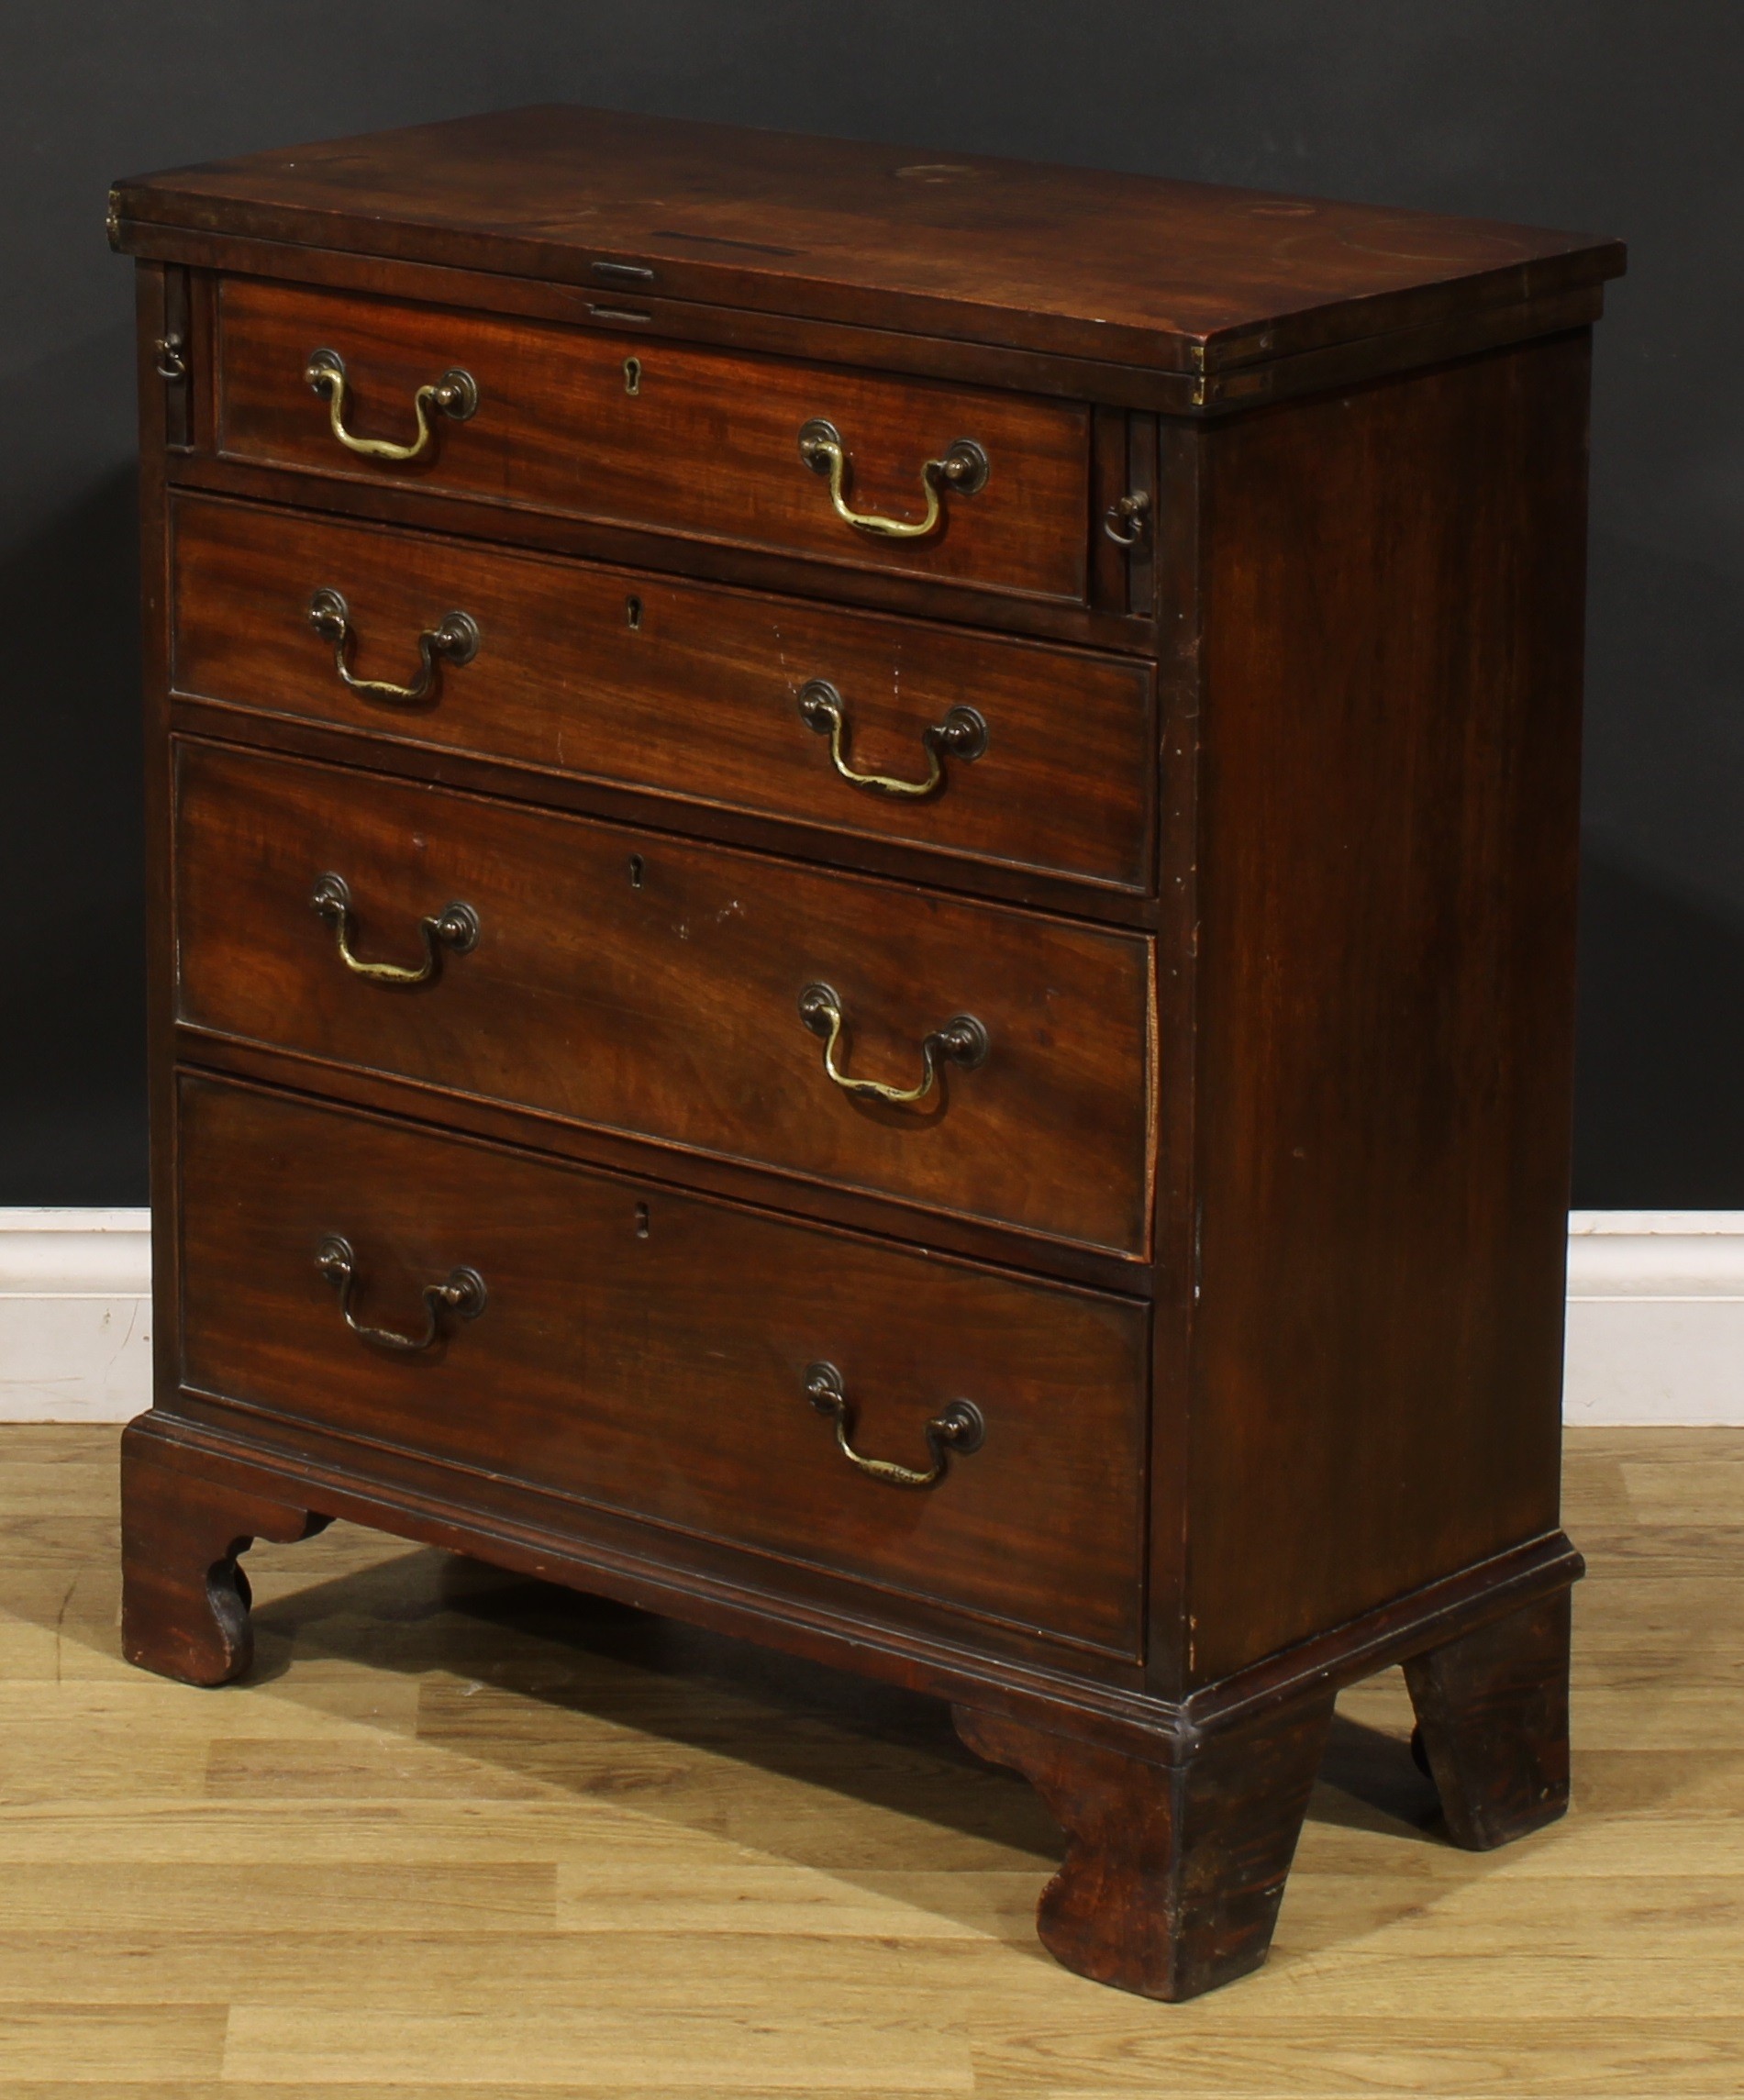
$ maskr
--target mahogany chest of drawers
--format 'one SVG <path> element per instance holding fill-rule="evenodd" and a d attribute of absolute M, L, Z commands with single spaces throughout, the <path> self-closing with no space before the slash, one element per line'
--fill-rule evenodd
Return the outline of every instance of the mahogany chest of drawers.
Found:
<path fill-rule="evenodd" d="M 549 107 L 261 156 L 117 185 L 111 237 L 139 261 L 151 824 L 158 1396 L 124 1442 L 127 1652 L 147 1667 L 209 1684 L 249 1664 L 246 1547 L 351 1518 L 942 1694 L 971 1747 L 1030 1776 L 1070 1837 L 1039 1912 L 1047 1946 L 1084 1974 L 1166 1999 L 1195 1994 L 1262 1961 L 1339 1687 L 1402 1660 L 1453 1839 L 1489 1846 L 1557 1815 L 1567 1798 L 1567 1594 L 1581 1563 L 1558 1528 L 1559 1389 L 1568 1142 L 1589 338 L 1616 246 L 1425 215 Z"/>

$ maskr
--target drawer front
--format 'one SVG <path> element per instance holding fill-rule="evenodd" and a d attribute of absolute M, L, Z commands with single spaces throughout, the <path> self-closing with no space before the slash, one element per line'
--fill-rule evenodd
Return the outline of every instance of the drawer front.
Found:
<path fill-rule="evenodd" d="M 181 1133 L 183 1357 L 187 1383 L 284 1417 L 303 1419 L 1128 1655 L 1139 1640 L 1146 1313 L 1127 1301 L 1035 1283 L 339 1111 L 193 1078 L 183 1082 Z M 805 1389 L 812 1366 L 838 1370 L 850 1443 L 866 1455 L 923 1473 L 937 1462 L 925 1426 L 966 1400 L 979 1417 L 932 1486 L 895 1483 L 855 1468 Z M 396 1350 L 350 1332 L 344 1316 L 414 1342 L 432 1330 L 427 1288 L 466 1268 L 483 1279 L 483 1310 L 438 1313 L 430 1349 Z M 342 1266 L 317 1256 L 335 1234 L 350 1248 L 349 1294 Z"/>
<path fill-rule="evenodd" d="M 901 620 L 203 498 L 183 498 L 174 507 L 174 681 L 182 693 L 679 797 L 1142 891 L 1150 888 L 1156 748 L 1150 665 Z M 427 681 L 421 645 L 457 609 L 472 620 L 478 639 L 461 663 L 435 650 Z M 421 692 L 417 699 L 352 690 L 341 676 L 336 648 L 352 679 Z M 344 629 L 310 617 L 321 591 L 344 600 Z M 847 770 L 934 791 L 918 796 L 850 783 Z M 951 744 L 962 709 L 981 717 L 962 756 Z M 839 732 L 815 681 L 839 695 Z"/>
<path fill-rule="evenodd" d="M 1149 939 L 609 825 L 321 766 L 188 743 L 179 747 L 176 882 L 179 1017 L 189 1024 L 858 1189 L 1136 1255 L 1148 1250 Z M 935 1083 L 905 1106 L 857 1098 L 825 1072 L 827 1053 L 849 1078 L 910 1089 L 925 1078 L 924 1043 L 963 1016 L 976 1025 L 934 1045 Z M 437 968 L 421 984 L 385 983 L 358 973 L 339 952 L 341 931 L 362 963 Z M 831 988 L 842 1026 L 832 1051 L 825 1013 L 802 1017 L 801 996 L 814 984 Z M 312 906 L 318 877 L 342 878 L 351 910 Z M 454 904 L 475 914 L 475 942 L 459 922 L 425 933 Z"/>
<path fill-rule="evenodd" d="M 234 278 L 220 287 L 220 450 L 239 460 L 354 477 L 1039 596 L 1082 602 L 1085 594 L 1089 508 L 1089 411 L 1082 406 L 608 334 Z M 967 439 L 985 457 L 984 486 L 934 474 L 938 522 L 921 537 L 886 537 L 839 517 L 829 481 L 801 456 L 801 430 L 819 418 L 836 429 L 850 472 L 842 498 L 856 513 L 918 526 L 929 514 L 923 469 Z M 317 394 L 305 375 L 315 352 L 330 351 L 344 368 L 343 421 L 353 437 L 401 446 L 417 441 L 417 395 L 457 371 L 472 383 L 477 407 L 461 420 L 430 405 L 428 439 L 413 460 L 364 455 L 348 448 L 331 427 L 333 385 Z"/>

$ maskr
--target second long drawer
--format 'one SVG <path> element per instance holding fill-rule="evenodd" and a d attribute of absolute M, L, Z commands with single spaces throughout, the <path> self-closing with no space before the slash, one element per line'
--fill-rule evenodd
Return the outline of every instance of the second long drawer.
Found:
<path fill-rule="evenodd" d="M 1150 941 L 1145 938 L 397 781 L 193 741 L 177 747 L 177 1017 L 188 1025 L 850 1188 L 1136 1256 L 1148 1252 L 1151 1018 Z M 899 1093 L 926 1090 L 906 1102 L 868 1094 L 861 1083 Z"/>
<path fill-rule="evenodd" d="M 1156 762 L 1152 666 L 1116 657 L 206 497 L 181 497 L 173 506 L 173 655 L 175 689 L 189 695 L 683 799 L 1143 892 L 1151 886 Z M 443 655 L 445 622 L 458 618 L 459 650 Z"/>

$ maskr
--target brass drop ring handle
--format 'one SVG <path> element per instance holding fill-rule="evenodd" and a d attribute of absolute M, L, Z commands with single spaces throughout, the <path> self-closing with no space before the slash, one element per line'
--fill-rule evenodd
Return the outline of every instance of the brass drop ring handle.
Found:
<path fill-rule="evenodd" d="M 826 1075 L 853 1098 L 895 1105 L 915 1104 L 927 1096 L 933 1088 L 940 1061 L 947 1061 L 967 1070 L 983 1063 L 990 1047 L 986 1028 L 973 1017 L 958 1016 L 925 1038 L 921 1046 L 923 1074 L 918 1085 L 905 1089 L 847 1075 L 836 1062 L 836 1051 L 845 1021 L 839 996 L 826 983 L 812 983 L 802 992 L 797 1004 L 803 1022 L 812 1032 L 826 1037 L 823 1061 Z"/>
<path fill-rule="evenodd" d="M 815 732 L 829 736 L 831 762 L 839 776 L 853 785 L 890 796 L 920 799 L 935 794 L 944 780 L 942 757 L 947 754 L 972 761 L 987 749 L 988 730 L 984 718 L 973 708 L 964 706 L 952 706 L 941 722 L 926 728 L 920 739 L 930 761 L 927 779 L 917 782 L 857 772 L 849 763 L 847 706 L 839 690 L 827 680 L 812 679 L 802 689 L 797 698 L 801 717 Z"/>
<path fill-rule="evenodd" d="M 1122 495 L 1106 510 L 1103 522 L 1105 534 L 1118 548 L 1130 549 L 1139 544 L 1146 537 L 1149 529 L 1150 495 L 1141 491 Z"/>
<path fill-rule="evenodd" d="M 940 458 L 925 461 L 920 472 L 926 500 L 925 517 L 916 522 L 853 511 L 845 499 L 844 485 L 849 474 L 849 459 L 839 431 L 828 420 L 813 417 L 801 428 L 797 443 L 801 459 L 813 472 L 828 477 L 832 506 L 837 515 L 855 528 L 882 537 L 909 539 L 925 537 L 937 529 L 942 516 L 940 489 L 947 486 L 966 496 L 978 493 L 987 483 L 990 468 L 986 453 L 976 441 L 958 439 Z"/>
<path fill-rule="evenodd" d="M 366 961 L 356 956 L 351 944 L 356 925 L 348 885 L 339 874 L 328 872 L 318 876 L 308 901 L 317 914 L 335 923 L 339 956 L 351 972 L 375 983 L 400 987 L 417 986 L 436 975 L 443 948 L 463 954 L 476 946 L 481 930 L 477 913 L 466 903 L 451 903 L 440 913 L 419 922 L 425 949 L 424 963 L 417 966 Z"/>
<path fill-rule="evenodd" d="M 422 1336 L 406 1336 L 361 1322 L 351 1306 L 356 1283 L 356 1261 L 353 1248 L 344 1237 L 334 1233 L 322 1239 L 315 1258 L 319 1272 L 339 1291 L 340 1310 L 348 1328 L 362 1340 L 383 1348 L 408 1354 L 432 1350 L 442 1337 L 444 1315 L 465 1320 L 476 1318 L 485 1307 L 488 1290 L 477 1270 L 463 1266 L 453 1268 L 445 1281 L 425 1285 L 422 1294 L 426 1307 L 426 1328 Z"/>
<path fill-rule="evenodd" d="M 985 1425 L 981 1411 L 967 1400 L 956 1400 L 925 1425 L 924 1433 L 934 1461 L 925 1472 L 865 1455 L 853 1449 L 851 1412 L 841 1373 L 832 1363 L 820 1362 L 810 1365 L 805 1375 L 805 1394 L 820 1414 L 834 1418 L 838 1448 L 857 1470 L 891 1485 L 916 1488 L 932 1487 L 944 1478 L 951 1451 L 965 1454 L 977 1450 L 984 1441 Z"/>
<path fill-rule="evenodd" d="M 343 360 L 333 350 L 320 349 L 310 354 L 304 375 L 312 390 L 328 401 L 331 432 L 346 449 L 359 454 L 395 461 L 408 461 L 424 454 L 433 437 L 428 413 L 433 409 L 457 421 L 468 420 L 480 405 L 477 385 L 470 373 L 460 368 L 450 368 L 439 381 L 419 386 L 414 395 L 417 434 L 409 445 L 357 437 L 344 427 L 347 382 Z"/>
<path fill-rule="evenodd" d="M 349 667 L 348 655 L 353 638 L 347 602 L 339 591 L 326 586 L 314 592 L 307 609 L 307 620 L 316 632 L 333 645 L 336 672 L 347 689 L 366 698 L 404 706 L 421 703 L 429 696 L 435 682 L 438 659 L 458 666 L 471 662 L 479 650 L 481 637 L 476 622 L 463 611 L 448 612 L 436 628 L 424 631 L 418 638 L 420 668 L 412 683 L 405 685 L 357 677 Z"/>

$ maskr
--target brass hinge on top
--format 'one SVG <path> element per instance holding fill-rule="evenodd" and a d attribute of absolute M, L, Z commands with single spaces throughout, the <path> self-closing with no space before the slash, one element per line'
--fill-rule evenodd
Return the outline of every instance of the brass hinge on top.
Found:
<path fill-rule="evenodd" d="M 1209 344 L 1203 340 L 1189 344 L 1191 373 L 1190 406 L 1201 409 L 1214 402 L 1244 397 L 1261 397 L 1271 393 L 1272 374 L 1265 367 L 1232 372 L 1227 368 L 1265 358 L 1273 347 L 1275 333 L 1268 328 L 1236 340 L 1225 339 L 1220 345 L 1219 371 L 1215 374 L 1209 372 Z"/>
<path fill-rule="evenodd" d="M 1203 339 L 1191 342 L 1188 346 L 1191 383 L 1189 401 L 1191 407 L 1205 407 L 1215 391 L 1215 383 L 1208 376 L 1208 344 Z"/>

